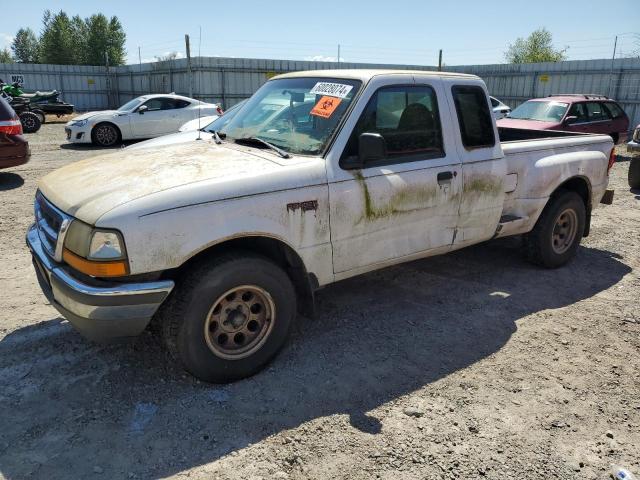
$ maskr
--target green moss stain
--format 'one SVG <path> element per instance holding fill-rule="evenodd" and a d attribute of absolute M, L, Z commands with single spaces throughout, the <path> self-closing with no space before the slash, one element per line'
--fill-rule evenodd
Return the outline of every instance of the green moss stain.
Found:
<path fill-rule="evenodd" d="M 495 177 L 485 176 L 478 176 L 470 179 L 470 181 L 466 182 L 464 188 L 465 194 L 474 193 L 481 195 L 499 196 L 503 191 L 503 183 L 501 179 L 496 179 Z"/>
<path fill-rule="evenodd" d="M 437 188 L 427 188 L 416 186 L 409 186 L 402 188 L 393 194 L 389 200 L 383 205 L 376 206 L 373 202 L 365 179 L 360 171 L 355 171 L 354 176 L 361 188 L 363 196 L 364 210 L 363 216 L 358 219 L 357 224 L 364 220 L 369 221 L 377 220 L 399 214 L 408 213 L 429 207 L 438 193 Z M 454 199 L 458 196 L 453 194 L 450 198 Z"/>

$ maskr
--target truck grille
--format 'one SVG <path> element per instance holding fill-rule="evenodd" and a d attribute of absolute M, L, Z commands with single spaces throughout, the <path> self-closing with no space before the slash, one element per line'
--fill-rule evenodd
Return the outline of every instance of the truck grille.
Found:
<path fill-rule="evenodd" d="M 36 194 L 34 205 L 35 221 L 39 237 L 45 250 L 50 257 L 57 261 L 61 261 L 61 248 L 58 250 L 58 244 L 64 240 L 64 235 L 72 218 L 58 209 L 52 204 L 38 191 Z"/>

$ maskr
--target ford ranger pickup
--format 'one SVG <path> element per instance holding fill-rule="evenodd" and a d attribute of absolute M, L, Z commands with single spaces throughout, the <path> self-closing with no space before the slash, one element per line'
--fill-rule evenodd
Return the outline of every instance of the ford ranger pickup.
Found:
<path fill-rule="evenodd" d="M 41 288 L 52 305 L 83 335 L 97 341 L 139 335 L 150 323 L 157 326 L 174 357 L 192 374 L 205 381 L 226 382 L 252 375 L 263 367 L 283 345 L 298 314 L 312 315 L 315 290 L 328 284 L 394 264 L 445 253 L 494 238 L 522 235 L 525 258 L 538 265 L 554 269 L 570 261 L 589 230 L 592 211 L 599 203 L 611 203 L 613 191 L 607 189 L 613 144 L 611 136 L 496 127 L 485 83 L 476 76 L 441 72 L 376 70 L 326 70 L 284 74 L 269 80 L 220 128 L 172 134 L 60 168 L 40 180 L 35 199 L 35 222 L 26 235 Z"/>

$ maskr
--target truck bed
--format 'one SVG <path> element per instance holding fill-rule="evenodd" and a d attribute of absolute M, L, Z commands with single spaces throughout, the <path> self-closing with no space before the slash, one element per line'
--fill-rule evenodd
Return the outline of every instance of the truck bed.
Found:
<path fill-rule="evenodd" d="M 500 139 L 506 162 L 505 187 L 505 196 L 503 216 L 519 219 L 503 227 L 499 236 L 518 234 L 527 232 L 532 228 L 551 194 L 563 180 L 578 177 L 591 180 L 585 184 L 591 193 L 593 207 L 598 204 L 606 188 L 609 157 L 614 146 L 611 137 L 607 135 L 585 134 L 571 132 L 499 128 Z"/>

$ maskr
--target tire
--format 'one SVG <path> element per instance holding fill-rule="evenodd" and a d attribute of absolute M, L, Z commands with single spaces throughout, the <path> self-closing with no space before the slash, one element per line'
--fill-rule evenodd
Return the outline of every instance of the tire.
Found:
<path fill-rule="evenodd" d="M 586 209 L 582 198 L 576 193 L 572 191 L 560 190 L 553 195 L 543 211 L 532 231 L 524 236 L 525 257 L 532 263 L 548 268 L 557 268 L 567 263 L 574 257 L 584 233 L 586 218 Z"/>
<path fill-rule="evenodd" d="M 629 168 L 628 173 L 628 182 L 631 189 L 640 189 L 640 157 L 635 157 L 630 160 Z"/>
<path fill-rule="evenodd" d="M 22 124 L 23 129 L 24 133 L 34 133 L 38 131 L 41 127 L 41 123 L 37 115 L 30 111 L 26 111 L 19 114 L 19 118 Z"/>
<path fill-rule="evenodd" d="M 267 258 L 250 252 L 235 251 L 208 261 L 187 273 L 161 310 L 159 322 L 166 346 L 172 355 L 190 373 L 202 381 L 216 383 L 227 383 L 253 375 L 264 367 L 284 345 L 296 316 L 296 295 L 294 286 L 284 270 Z"/>
<path fill-rule="evenodd" d="M 46 120 L 45 112 L 39 109 L 34 109 L 30 111 L 34 113 L 38 116 L 38 117 L 41 123 L 41 124 L 45 124 Z"/>
<path fill-rule="evenodd" d="M 110 123 L 100 123 L 94 127 L 91 134 L 94 145 L 104 147 L 110 147 L 115 145 L 121 141 L 121 135 L 119 129 L 114 125 Z"/>

